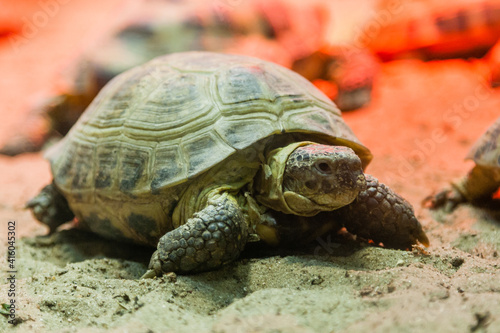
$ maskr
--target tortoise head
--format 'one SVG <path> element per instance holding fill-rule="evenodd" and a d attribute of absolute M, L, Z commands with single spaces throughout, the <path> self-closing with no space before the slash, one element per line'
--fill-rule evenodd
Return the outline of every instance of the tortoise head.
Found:
<path fill-rule="evenodd" d="M 336 209 L 351 203 L 366 186 L 366 182 L 360 159 L 351 148 L 340 146 L 334 146 L 315 144 L 297 147 L 289 156 L 285 168 L 283 178 L 283 189 L 288 204 L 294 211 L 301 212 L 307 210 L 307 202 L 312 202 L 323 210 L 327 211 Z"/>

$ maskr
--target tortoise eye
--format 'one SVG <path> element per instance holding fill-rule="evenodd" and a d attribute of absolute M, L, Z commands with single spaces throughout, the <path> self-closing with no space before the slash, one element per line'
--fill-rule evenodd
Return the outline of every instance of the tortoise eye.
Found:
<path fill-rule="evenodd" d="M 332 170 L 330 166 L 327 162 L 320 162 L 316 163 L 316 168 L 323 173 L 327 174 L 331 174 L 332 172 Z"/>

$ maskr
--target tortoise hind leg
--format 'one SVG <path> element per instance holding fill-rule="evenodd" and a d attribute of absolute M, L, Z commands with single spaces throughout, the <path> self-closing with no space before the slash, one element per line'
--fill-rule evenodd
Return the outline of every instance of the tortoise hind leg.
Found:
<path fill-rule="evenodd" d="M 141 278 L 149 278 L 169 272 L 187 273 L 211 270 L 231 261 L 237 258 L 245 246 L 248 234 L 247 225 L 242 212 L 235 199 L 227 195 L 222 195 L 208 204 L 205 208 L 195 214 L 183 225 L 167 233 L 159 240 L 158 247 L 151 259 L 148 270 Z"/>
<path fill-rule="evenodd" d="M 330 213 L 334 219 L 342 220 L 347 230 L 351 233 L 364 238 L 373 240 L 376 244 L 382 242 L 386 247 L 402 249 L 406 249 L 419 242 L 426 246 L 429 246 L 429 241 L 419 222 L 414 215 L 413 209 L 409 203 L 389 188 L 370 175 L 365 175 L 367 182 L 367 188 L 358 195 L 354 202 L 344 207 Z"/>
<path fill-rule="evenodd" d="M 27 202 L 25 207 L 31 209 L 35 217 L 41 222 L 45 224 L 49 227 L 49 234 L 52 234 L 56 230 L 58 226 L 72 220 L 74 216 L 68 205 L 67 201 L 52 183 L 44 187 L 39 194 Z"/>

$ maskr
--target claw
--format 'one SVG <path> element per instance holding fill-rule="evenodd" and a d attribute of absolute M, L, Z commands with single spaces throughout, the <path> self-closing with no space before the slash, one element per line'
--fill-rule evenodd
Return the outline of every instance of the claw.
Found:
<path fill-rule="evenodd" d="M 159 258 L 158 257 L 158 251 L 159 250 L 155 251 L 151 257 L 151 259 L 149 264 L 148 269 L 145 274 L 142 275 L 141 279 L 155 278 L 157 276 L 161 276 L 163 273 L 161 267 L 161 262 Z"/>
<path fill-rule="evenodd" d="M 423 230 L 421 228 L 417 236 L 417 240 L 423 245 L 426 247 L 428 247 L 430 246 L 430 242 L 427 236 Z"/>
<path fill-rule="evenodd" d="M 148 269 L 145 274 L 142 275 L 140 279 L 145 279 L 156 278 L 154 277 L 158 276 L 155 270 L 153 269 Z"/>

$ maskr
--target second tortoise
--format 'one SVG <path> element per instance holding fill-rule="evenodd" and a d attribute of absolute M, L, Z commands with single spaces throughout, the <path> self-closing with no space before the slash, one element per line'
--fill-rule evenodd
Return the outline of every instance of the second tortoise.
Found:
<path fill-rule="evenodd" d="M 54 181 L 28 203 L 37 218 L 52 230 L 76 216 L 79 226 L 105 237 L 158 247 L 152 257 L 147 277 L 173 271 L 183 273 L 214 269 L 237 258 L 248 241 L 259 239 L 272 245 L 303 244 L 329 232 L 335 232 L 345 226 L 352 233 L 388 247 L 406 249 L 419 242 L 428 245 L 428 240 L 409 203 L 374 178 L 364 173 L 364 169 L 371 159 L 371 152 L 363 146 L 344 122 L 337 107 L 307 80 L 284 67 L 255 58 L 206 52 L 188 52 L 163 56 L 118 76 L 105 87 L 65 138 L 48 153 Z"/>
<path fill-rule="evenodd" d="M 500 187 L 500 118 L 498 118 L 475 143 L 465 158 L 475 161 L 475 166 L 463 177 L 457 181 L 452 183 L 450 188 L 445 189 L 432 198 L 433 202 L 431 204 L 432 208 L 444 207 L 446 211 L 451 211 L 458 205 L 462 203 L 469 202 L 474 204 L 485 205 L 492 203 L 493 196 Z"/>

